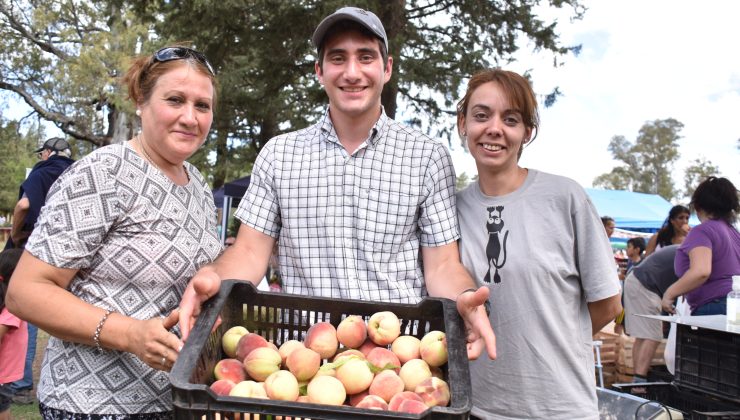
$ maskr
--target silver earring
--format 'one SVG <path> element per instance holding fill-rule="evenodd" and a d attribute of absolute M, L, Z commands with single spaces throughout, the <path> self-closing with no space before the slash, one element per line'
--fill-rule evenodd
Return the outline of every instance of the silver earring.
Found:
<path fill-rule="evenodd" d="M 140 109 L 137 109 L 135 112 L 136 116 L 140 117 L 141 115 L 142 114 Z"/>

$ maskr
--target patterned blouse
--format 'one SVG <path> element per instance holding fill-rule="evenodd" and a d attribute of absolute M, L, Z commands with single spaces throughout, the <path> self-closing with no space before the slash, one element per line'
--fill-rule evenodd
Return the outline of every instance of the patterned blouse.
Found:
<path fill-rule="evenodd" d="M 214 260 L 223 249 L 217 235 L 216 211 L 211 191 L 201 174 L 189 162 L 185 164 L 191 180 L 185 187 L 174 184 L 157 168 L 142 158 L 126 143 L 99 148 L 71 166 L 52 186 L 36 227 L 26 247 L 31 254 L 53 266 L 78 270 L 69 287 L 70 292 L 87 303 L 141 320 L 167 315 L 176 308 L 189 279 L 199 267 Z M 108 350 L 98 354 L 92 346 L 65 341 L 52 336 L 45 352 L 38 389 L 39 401 L 48 407 L 73 413 L 110 414 L 155 413 L 172 410 L 168 373 L 150 368 L 131 353 Z"/>

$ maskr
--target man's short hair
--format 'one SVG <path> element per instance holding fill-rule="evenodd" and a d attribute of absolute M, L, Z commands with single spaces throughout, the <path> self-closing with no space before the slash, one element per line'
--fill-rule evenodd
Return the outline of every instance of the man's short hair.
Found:
<path fill-rule="evenodd" d="M 631 245 L 635 248 L 639 249 L 641 254 L 645 251 L 646 247 L 646 243 L 644 238 L 640 237 L 634 237 L 627 240 L 627 245 Z"/>

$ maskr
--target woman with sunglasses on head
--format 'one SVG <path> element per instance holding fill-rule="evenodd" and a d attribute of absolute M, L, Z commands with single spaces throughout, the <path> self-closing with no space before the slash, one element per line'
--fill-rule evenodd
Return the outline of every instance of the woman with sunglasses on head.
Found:
<path fill-rule="evenodd" d="M 189 278 L 203 265 L 212 261 L 223 250 L 217 236 L 216 212 L 211 191 L 199 171 L 186 161 L 204 142 L 211 126 L 216 98 L 216 82 L 213 69 L 201 52 L 182 47 L 168 47 L 134 60 L 123 79 L 141 122 L 141 131 L 125 143 L 99 148 L 73 165 L 53 186 L 13 278 L 6 303 L 11 311 L 51 334 L 43 361 L 38 392 L 41 414 L 45 419 L 171 418 L 172 404 L 168 374 L 183 344 L 179 337 L 176 308 Z"/>

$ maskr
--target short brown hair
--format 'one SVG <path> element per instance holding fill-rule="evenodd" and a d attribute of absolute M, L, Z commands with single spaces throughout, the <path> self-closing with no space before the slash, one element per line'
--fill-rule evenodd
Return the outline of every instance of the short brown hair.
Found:
<path fill-rule="evenodd" d="M 473 75 L 469 81 L 465 95 L 457 104 L 457 123 L 459 128 L 461 122 L 467 115 L 467 110 L 471 96 L 476 89 L 482 85 L 489 82 L 493 82 L 499 85 L 510 102 L 510 105 L 521 114 L 525 126 L 533 131 L 532 140 L 537 136 L 539 125 L 539 118 L 537 100 L 530 83 L 527 79 L 517 73 L 496 68 L 492 69 L 485 69 Z"/>

